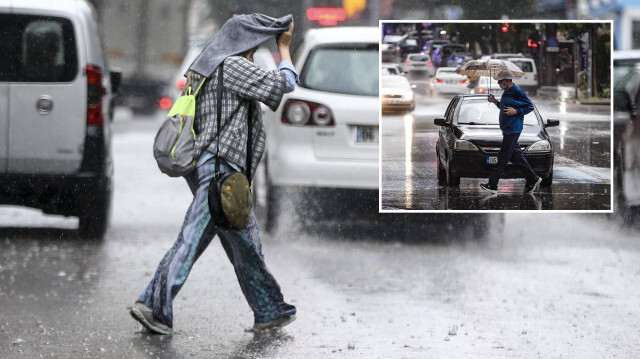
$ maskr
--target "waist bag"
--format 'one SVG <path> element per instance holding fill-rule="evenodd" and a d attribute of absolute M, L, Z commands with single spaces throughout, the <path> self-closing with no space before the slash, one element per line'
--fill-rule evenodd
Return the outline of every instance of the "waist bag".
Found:
<path fill-rule="evenodd" d="M 229 171 L 224 173 L 220 173 L 220 162 L 219 149 L 221 129 L 221 116 L 223 81 L 223 63 L 220 63 L 218 72 L 216 118 L 218 138 L 216 150 L 214 176 L 209 186 L 208 195 L 208 203 L 212 219 L 218 228 L 240 230 L 246 228 L 249 222 L 253 204 L 253 199 L 250 186 L 252 151 L 252 125 L 251 116 L 248 116 L 248 130 L 246 168 L 247 168 L 247 175 L 236 171 L 228 165 Z"/>
<path fill-rule="evenodd" d="M 196 108 L 196 97 L 206 79 L 204 76 L 200 79 L 194 94 L 191 82 L 191 76 L 189 76 L 189 83 L 185 86 L 185 90 L 172 107 L 167 116 L 168 117 L 159 129 L 155 139 L 153 148 L 154 156 L 161 171 L 166 174 L 172 177 L 176 177 L 185 176 L 189 174 L 195 169 L 196 159 L 194 159 L 195 143 L 196 134 L 193 127 Z"/>

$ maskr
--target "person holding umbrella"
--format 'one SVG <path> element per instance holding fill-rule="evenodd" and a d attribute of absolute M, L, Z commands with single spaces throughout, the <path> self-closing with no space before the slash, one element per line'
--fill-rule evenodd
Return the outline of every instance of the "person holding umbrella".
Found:
<path fill-rule="evenodd" d="M 496 100 L 494 96 L 490 94 L 487 101 L 494 103 L 500 109 L 499 122 L 503 135 L 502 143 L 498 155 L 498 161 L 491 174 L 487 183 L 481 184 L 480 187 L 485 190 L 494 194 L 498 192 L 497 186 L 498 182 L 504 171 L 509 161 L 519 168 L 526 180 L 525 193 L 532 193 L 539 188 L 542 178 L 536 175 L 527 161 L 523 154 L 519 144 L 518 139 L 523 129 L 524 116 L 533 110 L 534 106 L 523 90 L 511 81 L 515 75 L 509 70 L 503 69 L 493 78 L 498 80 L 498 84 L 504 91 L 500 101 Z"/>

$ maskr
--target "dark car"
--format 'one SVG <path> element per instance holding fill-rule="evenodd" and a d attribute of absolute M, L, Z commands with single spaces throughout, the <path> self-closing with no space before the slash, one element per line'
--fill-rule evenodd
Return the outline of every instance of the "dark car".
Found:
<path fill-rule="evenodd" d="M 417 38 L 410 37 L 406 37 L 396 43 L 396 47 L 395 49 L 396 54 L 400 57 L 403 61 L 407 55 L 411 53 L 418 53 L 422 49 L 422 45 Z"/>
<path fill-rule="evenodd" d="M 467 50 L 465 46 L 460 44 L 444 44 L 435 50 L 432 56 L 432 60 L 435 66 L 440 67 L 446 67 L 448 66 L 447 62 L 451 59 L 449 58 L 456 53 L 465 53 L 465 55 L 468 55 Z"/>
<path fill-rule="evenodd" d="M 621 213 L 623 219 L 631 219 L 637 217 L 640 211 L 640 122 L 639 118 L 640 94 L 640 69 L 637 64 L 640 64 L 640 51 L 614 53 L 614 172 L 616 211 Z"/>
<path fill-rule="evenodd" d="M 438 183 L 450 186 L 459 186 L 461 177 L 484 178 L 489 176 L 497 162 L 497 156 L 503 137 L 499 125 L 499 110 L 495 105 L 488 102 L 487 95 L 458 95 L 452 99 L 443 118 L 436 118 L 433 124 L 441 126 L 436 146 Z M 519 143 L 527 160 L 536 174 L 543 178 L 541 186 L 550 186 L 553 179 L 554 150 L 545 127 L 558 126 L 560 120 L 548 119 L 545 123 L 536 108 L 524 117 L 524 127 L 519 139 Z M 503 178 L 521 178 L 522 176 L 518 168 L 509 163 L 505 170 Z"/>
<path fill-rule="evenodd" d="M 427 41 L 424 46 L 422 52 L 426 53 L 432 56 L 435 51 L 440 47 L 445 44 L 449 44 L 450 42 L 449 40 L 445 40 L 433 39 Z"/>

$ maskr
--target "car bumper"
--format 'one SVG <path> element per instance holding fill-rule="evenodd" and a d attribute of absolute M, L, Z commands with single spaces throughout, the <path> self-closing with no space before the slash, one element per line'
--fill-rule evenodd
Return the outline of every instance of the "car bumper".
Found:
<path fill-rule="evenodd" d="M 454 152 L 449 160 L 451 170 L 454 175 L 462 177 L 481 178 L 488 177 L 496 166 L 485 163 L 487 156 L 497 156 L 497 154 L 476 153 Z M 551 173 L 553 166 L 553 153 L 536 153 L 526 154 L 525 152 L 525 157 L 536 174 L 541 177 L 548 177 Z M 512 164 L 508 164 L 501 178 L 522 178 L 523 176 L 518 167 Z"/>
<path fill-rule="evenodd" d="M 315 155 L 307 150 L 302 152 L 298 150 L 295 156 L 285 156 L 279 157 L 269 156 L 267 166 L 271 183 L 277 186 L 318 187 L 346 188 L 355 189 L 379 189 L 379 166 L 377 160 L 369 160 L 317 159 Z"/>
<path fill-rule="evenodd" d="M 383 100 L 382 103 L 382 107 L 383 111 L 394 110 L 413 110 L 415 107 L 415 101 L 387 101 Z"/>
<path fill-rule="evenodd" d="M 95 199 L 91 198 L 94 191 L 97 187 L 110 185 L 104 182 L 111 179 L 95 172 L 79 172 L 74 174 L 62 174 L 58 175 L 52 174 L 41 175 L 35 174 L 0 174 L 0 204 L 6 204 L 24 206 L 42 209 L 46 213 L 68 215 L 78 215 L 85 203 Z"/>

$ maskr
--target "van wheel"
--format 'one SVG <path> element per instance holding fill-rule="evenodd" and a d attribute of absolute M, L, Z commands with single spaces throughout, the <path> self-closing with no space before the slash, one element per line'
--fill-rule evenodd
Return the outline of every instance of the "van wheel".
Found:
<path fill-rule="evenodd" d="M 79 222 L 78 233 L 81 238 L 92 239 L 101 239 L 104 235 L 108 226 L 111 202 L 111 189 L 109 185 L 101 185 L 102 188 L 94 193 L 89 195 L 85 200 L 87 201 L 83 213 L 79 215 Z M 106 178 L 102 181 L 108 181 Z"/>

